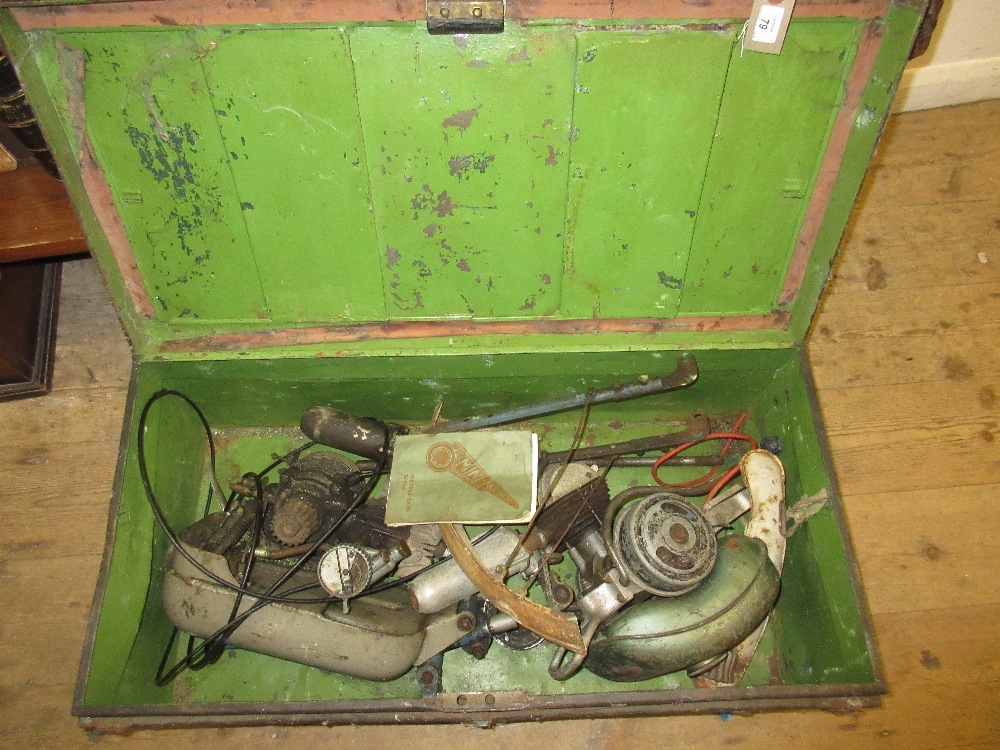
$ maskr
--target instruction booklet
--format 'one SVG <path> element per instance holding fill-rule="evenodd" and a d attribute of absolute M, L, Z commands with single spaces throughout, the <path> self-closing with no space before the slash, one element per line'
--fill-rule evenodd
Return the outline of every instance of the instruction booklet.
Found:
<path fill-rule="evenodd" d="M 432 523 L 488 524 L 525 523 L 534 515 L 537 499 L 538 438 L 529 431 L 480 430 L 472 432 L 398 436 L 395 441 L 389 484 L 385 522 L 390 526 Z"/>

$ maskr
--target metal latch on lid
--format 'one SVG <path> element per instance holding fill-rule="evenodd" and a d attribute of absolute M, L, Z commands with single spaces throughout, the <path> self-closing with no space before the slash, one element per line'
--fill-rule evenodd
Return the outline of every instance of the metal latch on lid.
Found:
<path fill-rule="evenodd" d="M 428 31 L 431 34 L 471 34 L 500 33 L 504 30 L 505 0 L 426 0 L 425 8 Z"/>

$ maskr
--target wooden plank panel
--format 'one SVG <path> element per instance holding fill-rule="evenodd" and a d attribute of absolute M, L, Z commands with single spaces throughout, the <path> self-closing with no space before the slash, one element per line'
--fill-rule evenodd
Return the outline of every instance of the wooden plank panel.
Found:
<path fill-rule="evenodd" d="M 637 35 L 603 31 L 579 33 L 573 141 L 570 145 L 569 200 L 566 233 L 566 276 L 563 292 L 563 313 L 569 317 L 675 316 L 678 307 L 715 124 L 735 32 L 732 27 L 717 34 L 677 29 Z"/>
<path fill-rule="evenodd" d="M 978 574 L 994 565 L 995 551 L 987 540 L 969 534 L 969 521 L 988 518 L 995 510 L 995 498 L 1000 490 L 1000 484 L 992 484 L 853 495 L 844 504 L 854 538 L 865 541 L 856 550 L 867 594 L 875 613 L 918 612 L 942 608 L 982 606 L 1000 604 L 1000 588 L 993 579 Z M 892 532 L 887 532 L 905 516 L 909 522 Z"/>
<path fill-rule="evenodd" d="M 224 152 L 194 41 L 184 32 L 159 32 L 151 37 L 147 34 L 119 34 L 105 40 L 101 35 L 67 35 L 64 40 L 86 57 L 85 84 L 88 134 L 113 192 L 114 199 L 157 314 L 167 319 L 265 319 L 268 313 L 228 165 L 218 157 Z"/>
<path fill-rule="evenodd" d="M 572 29 L 558 26 L 527 30 L 513 27 L 502 35 L 428 36 L 424 29 L 371 27 L 354 30 L 351 37 L 380 247 L 387 307 L 390 319 L 439 317 L 532 318 L 551 316 L 559 310 L 575 41 Z"/>
<path fill-rule="evenodd" d="M 198 35 L 202 49 L 210 50 L 202 60 L 229 163 L 272 318 L 280 322 L 384 320 L 385 312 L 367 174 L 347 33 L 339 30 L 281 30 L 211 29 Z M 254 58 L 268 61 L 249 73 L 245 62 Z"/>
<path fill-rule="evenodd" d="M 679 315 L 760 313 L 773 309 L 783 282 L 831 128 L 842 97 L 845 79 L 853 59 L 860 25 L 847 22 L 831 22 L 806 29 L 806 25 L 791 24 L 781 56 L 742 53 L 738 44 L 731 60 L 694 235 Z"/>

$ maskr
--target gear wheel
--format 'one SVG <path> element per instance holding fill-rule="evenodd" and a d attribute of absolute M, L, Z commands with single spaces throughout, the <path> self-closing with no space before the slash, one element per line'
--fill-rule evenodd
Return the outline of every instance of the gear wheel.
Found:
<path fill-rule="evenodd" d="M 303 499 L 293 498 L 283 503 L 275 509 L 270 526 L 270 531 L 273 538 L 282 545 L 288 547 L 299 545 L 305 542 L 317 529 L 320 522 L 320 514 L 313 505 Z"/>

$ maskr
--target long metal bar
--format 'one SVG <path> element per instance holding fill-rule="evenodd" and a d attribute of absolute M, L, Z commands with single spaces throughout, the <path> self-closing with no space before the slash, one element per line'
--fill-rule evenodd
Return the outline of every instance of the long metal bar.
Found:
<path fill-rule="evenodd" d="M 435 434 L 456 432 L 480 429 L 513 423 L 582 407 L 588 399 L 587 392 L 537 403 L 519 406 L 505 411 L 439 423 L 426 428 L 424 432 Z M 613 386 L 590 392 L 589 399 L 591 405 L 622 401 L 665 392 L 685 387 L 694 383 L 698 377 L 697 361 L 692 354 L 686 353 L 678 357 L 676 370 L 669 375 L 649 380 Z"/>

